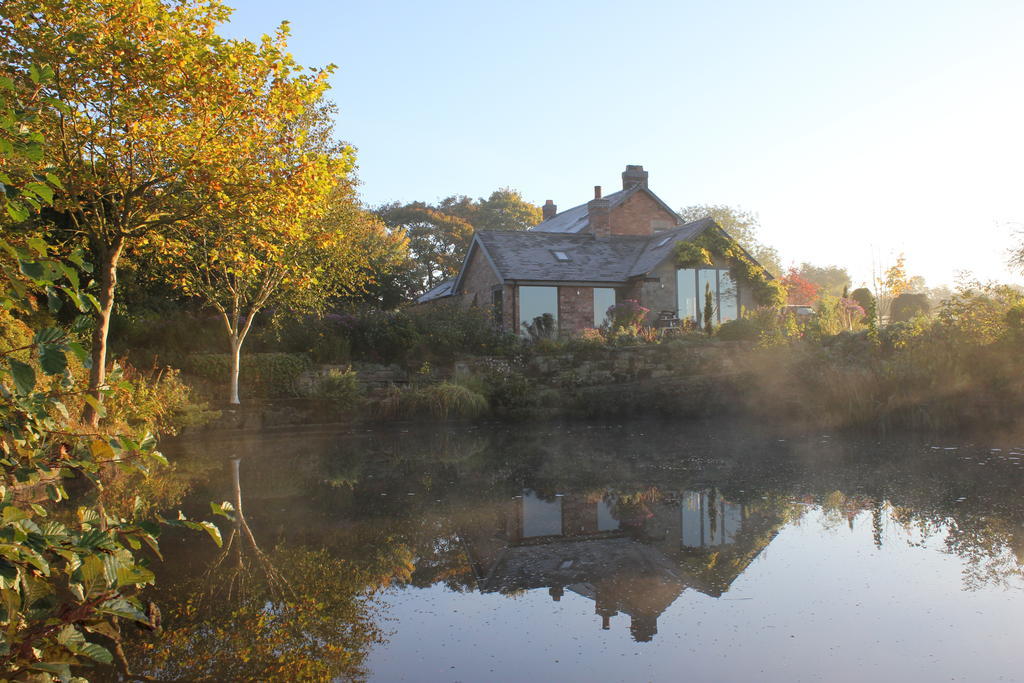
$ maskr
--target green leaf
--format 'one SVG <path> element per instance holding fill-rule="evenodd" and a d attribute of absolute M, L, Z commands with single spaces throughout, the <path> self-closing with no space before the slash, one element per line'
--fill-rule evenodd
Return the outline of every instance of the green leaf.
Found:
<path fill-rule="evenodd" d="M 147 454 L 147 456 L 164 466 L 169 466 L 169 461 L 163 454 L 158 451 L 152 451 Z"/>
<path fill-rule="evenodd" d="M 210 505 L 212 513 L 218 515 L 225 517 L 229 519 L 234 519 L 230 513 L 234 511 L 234 507 L 229 501 L 225 501 L 219 504 L 211 501 Z"/>
<path fill-rule="evenodd" d="M 95 397 L 89 394 L 83 394 L 82 398 L 89 404 L 98 415 L 102 417 L 105 416 L 105 411 L 102 405 Z"/>
<path fill-rule="evenodd" d="M 6 211 L 10 218 L 16 223 L 24 222 L 29 218 L 30 214 L 29 209 L 19 202 L 13 201 L 8 201 L 6 204 Z"/>
<path fill-rule="evenodd" d="M 98 609 L 99 612 L 128 619 L 142 623 L 149 624 L 149 617 L 128 600 L 123 598 L 117 598 L 103 603 Z"/>
<path fill-rule="evenodd" d="M 38 85 L 41 79 L 41 75 L 39 69 L 33 64 L 29 66 L 29 76 L 33 83 Z"/>
<path fill-rule="evenodd" d="M 206 530 L 218 547 L 221 547 L 223 543 L 221 534 L 217 526 L 208 521 L 202 521 L 197 524 L 198 527 Z"/>
<path fill-rule="evenodd" d="M 105 664 L 112 664 L 112 654 L 105 648 L 95 643 L 88 643 L 76 649 L 76 653 Z"/>
<path fill-rule="evenodd" d="M 51 286 L 46 287 L 47 299 L 47 303 L 50 313 L 55 315 L 62 308 L 63 302 L 57 294 L 57 290 Z"/>
<path fill-rule="evenodd" d="M 2 519 L 5 524 L 9 524 L 15 522 L 30 518 L 31 515 L 26 511 L 20 508 L 13 506 L 8 506 L 3 509 L 2 515 Z"/>
<path fill-rule="evenodd" d="M 36 162 L 42 161 L 44 154 L 43 146 L 38 142 L 33 142 L 26 145 L 24 152 L 25 156 L 31 161 Z"/>
<path fill-rule="evenodd" d="M 68 683 L 71 679 L 70 665 L 64 662 L 50 663 L 41 662 L 30 665 L 28 669 L 44 672 L 58 676 L 62 683 Z"/>
<path fill-rule="evenodd" d="M 12 358 L 8 358 L 8 364 L 15 386 L 16 391 L 21 394 L 28 394 L 33 390 L 36 381 L 35 372 L 31 366 L 27 364 Z"/>
<path fill-rule="evenodd" d="M 117 578 L 117 582 L 119 586 L 151 583 L 155 581 L 155 574 L 147 568 L 136 565 L 131 566 L 119 566 L 116 573 Z"/>
<path fill-rule="evenodd" d="M 32 183 L 27 183 L 23 189 L 26 192 L 30 192 L 38 197 L 48 204 L 52 204 L 53 198 L 53 189 L 44 183 L 34 182 Z"/>
<path fill-rule="evenodd" d="M 79 342 L 71 342 L 67 344 L 68 351 L 69 349 L 83 365 L 87 369 L 91 368 L 91 357 L 88 351 Z"/>
<path fill-rule="evenodd" d="M 63 374 L 68 366 L 66 355 L 58 346 L 50 344 L 45 344 L 40 347 L 40 366 L 44 373 L 51 375 Z"/>
<path fill-rule="evenodd" d="M 70 283 L 72 288 L 77 290 L 80 286 L 80 283 L 77 271 L 73 268 L 63 263 L 59 263 L 57 264 L 61 271 Z"/>
<path fill-rule="evenodd" d="M 45 344 L 52 343 L 60 339 L 64 336 L 64 333 L 61 329 L 53 327 L 39 329 L 35 334 L 33 340 L 34 344 Z"/>
<path fill-rule="evenodd" d="M 27 241 L 28 246 L 37 252 L 39 256 L 44 257 L 47 255 L 48 247 L 47 243 L 39 237 L 30 237 Z"/>
<path fill-rule="evenodd" d="M 19 269 L 24 275 L 34 280 L 40 280 L 44 277 L 45 271 L 41 263 L 34 261 L 19 260 Z"/>

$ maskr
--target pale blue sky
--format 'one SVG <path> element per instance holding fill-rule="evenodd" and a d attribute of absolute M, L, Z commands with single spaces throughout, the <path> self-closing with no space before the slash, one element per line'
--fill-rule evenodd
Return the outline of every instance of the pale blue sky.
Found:
<path fill-rule="evenodd" d="M 889 265 L 898 251 L 906 251 L 909 270 L 935 284 L 953 281 L 957 270 L 968 269 L 982 277 L 1024 282 L 1004 269 L 1014 224 L 1024 222 L 1024 1 L 804 2 L 353 2 L 235 0 L 236 14 L 227 32 L 255 39 L 284 20 L 292 22 L 292 52 L 303 65 L 337 64 L 331 97 L 339 104 L 338 134 L 358 148 L 363 199 L 372 206 L 386 201 L 434 200 L 452 194 L 484 196 L 502 185 L 516 188 L 535 204 L 551 198 L 563 209 L 588 200 L 596 183 L 617 190 L 621 170 L 628 163 L 644 164 L 653 189 L 672 206 L 721 202 L 758 212 L 764 241 L 779 248 L 785 261 L 845 264 L 858 282 L 870 277 L 872 264 Z"/>

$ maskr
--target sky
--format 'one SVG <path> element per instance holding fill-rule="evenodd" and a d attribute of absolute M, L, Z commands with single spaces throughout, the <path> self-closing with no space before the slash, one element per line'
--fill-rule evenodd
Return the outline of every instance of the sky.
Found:
<path fill-rule="evenodd" d="M 975 0 L 823 2 L 643 1 L 389 2 L 226 0 L 237 9 L 225 34 L 254 39 L 288 20 L 291 52 L 303 66 L 336 65 L 330 97 L 338 104 L 337 136 L 357 147 L 362 198 L 370 207 L 392 201 L 432 201 L 454 194 L 482 197 L 509 186 L 537 205 L 550 198 L 563 209 L 588 201 L 596 184 L 616 191 L 625 164 L 642 164 L 650 174 L 650 188 L 671 206 L 725 204 L 757 213 L 760 240 L 779 249 L 784 264 L 845 265 L 857 286 L 905 254 L 908 273 L 925 277 L 927 285 L 953 284 L 967 272 L 980 279 L 1024 283 L 1022 275 L 1006 269 L 1008 249 L 1024 241 L 1024 154 L 1024 2 Z"/>

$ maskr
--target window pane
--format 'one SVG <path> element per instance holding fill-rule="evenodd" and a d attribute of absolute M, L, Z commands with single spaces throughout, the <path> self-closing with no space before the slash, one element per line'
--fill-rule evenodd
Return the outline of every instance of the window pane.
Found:
<path fill-rule="evenodd" d="M 696 320 L 697 309 L 696 306 L 696 273 L 694 269 L 679 269 L 677 272 L 677 315 L 680 320 L 690 319 Z"/>
<path fill-rule="evenodd" d="M 614 289 L 610 288 L 594 288 L 593 292 L 594 304 L 594 328 L 600 327 L 607 319 L 609 308 L 615 305 L 616 301 L 616 294 Z"/>
<path fill-rule="evenodd" d="M 524 333 L 523 323 L 530 326 L 536 318 L 549 313 L 557 324 L 558 309 L 557 294 L 557 287 L 540 287 L 520 286 L 519 291 L 519 303 L 520 319 L 519 332 Z"/>
<path fill-rule="evenodd" d="M 717 271 L 713 269 L 700 269 L 698 273 L 698 288 L 697 292 L 700 315 L 700 319 L 703 324 L 703 316 L 705 301 L 705 294 L 706 286 L 710 284 L 710 289 L 712 296 L 712 304 L 715 309 L 715 314 L 712 318 L 713 321 L 717 321 Z"/>
<path fill-rule="evenodd" d="M 720 293 L 720 322 L 724 322 L 738 318 L 738 291 L 737 286 L 728 271 L 720 271 L 719 275 Z"/>
<path fill-rule="evenodd" d="M 522 536 L 527 537 L 562 535 L 562 497 L 556 497 L 552 500 L 545 500 L 532 491 L 526 489 L 523 493 L 522 522 Z"/>

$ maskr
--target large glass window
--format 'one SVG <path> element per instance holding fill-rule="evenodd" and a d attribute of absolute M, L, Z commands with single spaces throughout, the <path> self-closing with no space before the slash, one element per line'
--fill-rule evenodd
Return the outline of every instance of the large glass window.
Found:
<path fill-rule="evenodd" d="M 719 284 L 719 322 L 723 323 L 731 320 L 735 320 L 738 316 L 738 288 L 730 273 L 723 270 L 718 272 Z"/>
<path fill-rule="evenodd" d="M 612 288 L 593 288 L 594 312 L 594 327 L 598 328 L 608 319 L 608 311 L 616 302 L 616 291 Z"/>
<path fill-rule="evenodd" d="M 708 268 L 700 269 L 678 269 L 677 274 L 677 284 L 678 318 L 687 319 L 702 323 L 706 288 L 710 288 L 714 313 L 713 321 L 719 323 L 737 319 L 739 310 L 738 301 L 738 287 L 727 270 Z"/>
<path fill-rule="evenodd" d="M 557 496 L 552 500 L 546 500 L 530 490 L 524 490 L 522 500 L 522 537 L 529 537 L 562 535 L 562 496 Z"/>
<path fill-rule="evenodd" d="M 534 325 L 537 318 L 549 314 L 554 325 L 553 329 L 557 329 L 558 301 L 558 292 L 557 287 L 523 286 L 518 288 L 519 294 L 519 333 L 526 334 L 526 327 Z"/>
<path fill-rule="evenodd" d="M 698 276 L 697 301 L 698 321 L 702 324 L 706 321 L 704 320 L 706 297 L 706 288 L 710 288 L 712 300 L 712 306 L 717 312 L 717 270 L 711 269 L 698 269 Z M 714 311 L 712 321 L 717 322 L 714 317 Z"/>
<path fill-rule="evenodd" d="M 693 320 L 697 320 L 696 295 L 696 270 L 692 269 L 679 269 L 677 272 L 677 288 L 678 310 L 677 315 L 680 320 L 684 320 L 688 319 Z"/>

